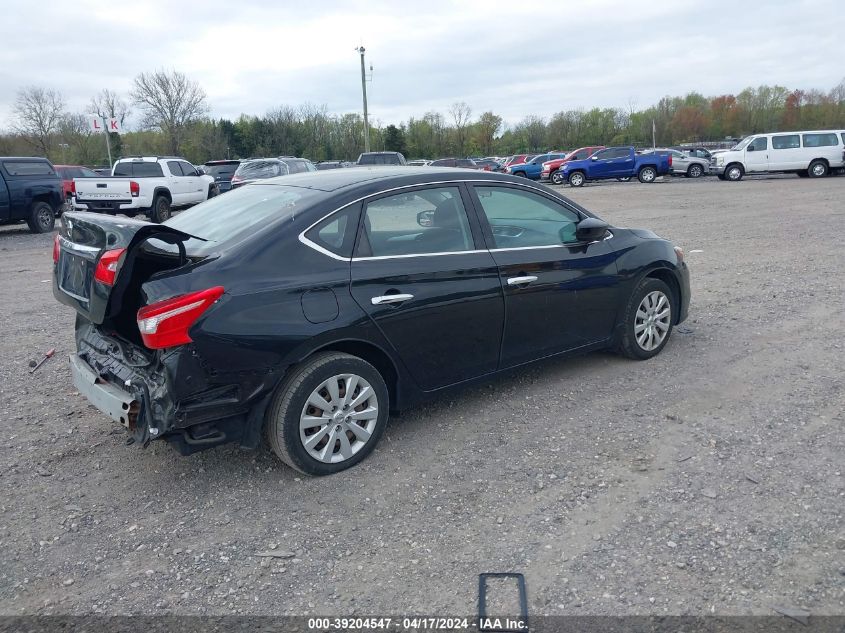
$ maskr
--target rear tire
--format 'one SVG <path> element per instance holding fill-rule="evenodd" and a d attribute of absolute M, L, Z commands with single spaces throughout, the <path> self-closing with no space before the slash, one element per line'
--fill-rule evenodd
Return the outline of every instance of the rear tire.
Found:
<path fill-rule="evenodd" d="M 34 233 L 41 234 L 50 232 L 54 229 L 55 223 L 55 211 L 48 202 L 39 201 L 33 203 L 27 223 L 30 229 Z"/>
<path fill-rule="evenodd" d="M 646 277 L 637 286 L 630 297 L 624 313 L 623 331 L 616 349 L 618 353 L 635 360 L 646 360 L 660 353 L 670 338 L 673 325 L 676 300 L 666 283 L 658 279 Z"/>
<path fill-rule="evenodd" d="M 744 171 L 741 165 L 737 164 L 732 164 L 727 167 L 724 173 L 726 180 L 733 182 L 737 182 L 741 180 L 744 175 Z"/>
<path fill-rule="evenodd" d="M 315 355 L 293 371 L 279 386 L 268 409 L 265 428 L 267 440 L 273 451 L 283 462 L 302 473 L 319 476 L 337 473 L 359 463 L 374 449 L 385 429 L 388 420 L 389 396 L 385 381 L 377 369 L 362 359 L 345 353 L 327 352 Z M 351 400 L 341 391 L 352 385 L 352 379 L 356 381 L 351 396 L 366 398 L 350 409 Z M 369 412 L 370 417 L 350 420 L 346 413 L 353 415 Z M 315 399 L 324 403 L 324 409 L 314 406 Z M 307 447 L 309 437 L 320 440 Z M 360 384 L 367 384 L 369 395 L 365 394 Z M 371 410 L 374 406 L 376 410 L 374 418 Z"/>
<path fill-rule="evenodd" d="M 657 175 L 656 170 L 652 167 L 648 166 L 641 168 L 638 174 L 638 180 L 642 183 L 648 184 L 653 183 Z"/>
<path fill-rule="evenodd" d="M 152 207 L 150 211 L 150 221 L 157 223 L 161 223 L 171 217 L 170 201 L 164 196 L 158 195 L 154 198 Z"/>
<path fill-rule="evenodd" d="M 828 175 L 829 171 L 828 164 L 821 160 L 815 160 L 810 163 L 808 170 L 809 176 L 813 178 L 818 178 L 823 177 Z"/>

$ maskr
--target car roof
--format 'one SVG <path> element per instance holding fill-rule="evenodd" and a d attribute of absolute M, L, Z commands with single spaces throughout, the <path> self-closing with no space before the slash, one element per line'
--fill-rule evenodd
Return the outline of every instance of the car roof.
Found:
<path fill-rule="evenodd" d="M 47 158 L 41 157 L 36 157 L 28 156 L 24 157 L 18 156 L 1 156 L 0 160 L 4 161 L 27 162 L 49 162 Z"/>
<path fill-rule="evenodd" d="M 443 167 L 376 166 L 372 167 L 359 166 L 350 169 L 309 172 L 275 177 L 259 181 L 249 186 L 281 185 L 306 188 L 320 191 L 331 192 L 379 183 L 384 186 L 403 186 L 451 181 L 474 180 L 485 180 L 525 184 L 525 179 L 488 172 L 466 169 Z"/>

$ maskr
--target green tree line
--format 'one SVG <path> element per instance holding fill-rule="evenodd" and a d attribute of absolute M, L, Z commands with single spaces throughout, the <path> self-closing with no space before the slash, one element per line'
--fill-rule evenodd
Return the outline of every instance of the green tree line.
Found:
<path fill-rule="evenodd" d="M 107 163 L 104 137 L 87 129 L 87 113 L 98 112 L 128 120 L 133 105 L 143 114 L 138 129 L 110 135 L 113 156 L 136 154 L 180 154 L 196 164 L 212 159 L 286 155 L 307 157 L 313 160 L 355 160 L 363 149 L 364 121 L 358 113 L 333 114 L 326 105 L 280 105 L 261 115 L 243 114 L 235 120 L 208 117 L 208 101 L 201 87 L 181 73 L 163 70 L 139 75 L 130 94 L 124 98 L 107 90 L 94 97 L 85 113 L 69 113 L 62 94 L 37 86 L 20 90 L 11 123 L 0 136 L 0 155 L 45 155 L 56 163 L 99 165 Z M 529 114 L 516 124 L 506 125 L 501 116 L 488 110 L 475 116 L 469 104 L 455 102 L 446 113 L 430 111 L 397 124 L 382 125 L 379 120 L 370 121 L 371 150 L 401 151 L 409 158 L 434 158 L 447 156 L 508 155 L 516 153 L 568 150 L 587 145 L 652 145 L 652 131 L 658 146 L 736 138 L 759 132 L 845 128 L 845 79 L 829 91 L 792 89 L 780 86 L 749 87 L 735 95 L 729 94 L 707 97 L 694 91 L 684 96 L 664 97 L 648 108 L 601 108 L 566 110 L 547 118 Z"/>

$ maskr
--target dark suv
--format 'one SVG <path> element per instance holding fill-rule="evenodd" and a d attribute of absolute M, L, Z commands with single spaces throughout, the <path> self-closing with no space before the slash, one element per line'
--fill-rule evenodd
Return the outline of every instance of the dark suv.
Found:
<path fill-rule="evenodd" d="M 215 160 L 204 163 L 203 168 L 204 173 L 213 177 L 220 193 L 228 191 L 232 188 L 232 179 L 241 162 L 240 160 Z"/>
<path fill-rule="evenodd" d="M 46 158 L 24 157 L 0 157 L 0 225 L 26 221 L 31 231 L 35 233 L 45 233 L 53 230 L 56 216 L 64 202 L 63 184 L 53 165 Z"/>
<path fill-rule="evenodd" d="M 368 152 L 360 154 L 356 165 L 363 166 L 370 166 L 389 165 L 394 166 L 407 164 L 405 157 L 400 152 L 388 152 Z"/>
<path fill-rule="evenodd" d="M 231 180 L 231 188 L 236 188 L 248 183 L 273 177 L 299 173 L 303 173 L 317 170 L 314 164 L 309 159 L 293 157 L 280 157 L 278 158 L 266 158 L 250 159 L 240 163 Z"/>

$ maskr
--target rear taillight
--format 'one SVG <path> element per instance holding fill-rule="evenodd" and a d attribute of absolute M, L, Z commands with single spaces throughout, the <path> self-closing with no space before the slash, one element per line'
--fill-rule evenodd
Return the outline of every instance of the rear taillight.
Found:
<path fill-rule="evenodd" d="M 101 255 L 96 267 L 94 275 L 95 279 L 110 286 L 114 284 L 119 264 L 119 260 L 126 250 L 125 248 L 120 248 L 107 251 Z"/>
<path fill-rule="evenodd" d="M 70 188 L 71 194 L 76 194 L 76 190 L 75 181 L 71 180 L 71 183 Z"/>
<path fill-rule="evenodd" d="M 53 260 L 54 264 L 58 263 L 60 254 L 60 248 L 59 235 L 57 234 L 54 239 L 53 250 L 52 257 L 53 255 Z"/>
<path fill-rule="evenodd" d="M 139 183 L 135 181 L 130 181 L 130 189 L 131 197 L 135 198 L 139 197 L 140 189 Z"/>
<path fill-rule="evenodd" d="M 671 167 L 672 167 L 672 160 L 673 158 L 671 154 L 669 154 L 668 157 L 668 166 Z"/>
<path fill-rule="evenodd" d="M 223 295 L 224 289 L 221 285 L 212 288 L 180 296 L 143 307 L 137 313 L 138 327 L 145 346 L 151 349 L 161 349 L 186 344 L 192 342 L 188 331 L 202 314 Z"/>

